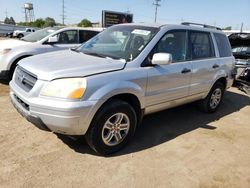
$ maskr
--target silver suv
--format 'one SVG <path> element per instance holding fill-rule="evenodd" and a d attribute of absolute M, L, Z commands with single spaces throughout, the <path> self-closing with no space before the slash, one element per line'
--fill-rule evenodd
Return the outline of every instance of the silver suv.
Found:
<path fill-rule="evenodd" d="M 88 41 L 76 49 L 50 53 L 27 58 L 19 63 L 10 85 L 11 89 L 10 96 L 14 106 L 26 119 L 41 129 L 68 135 L 84 135 L 90 147 L 100 154 L 108 154 L 119 150 L 132 138 L 144 115 L 199 100 L 200 107 L 207 112 L 215 112 L 220 104 L 225 90 L 232 85 L 232 71 L 234 67 L 234 61 L 229 42 L 225 34 L 217 28 L 205 25 L 201 27 L 193 26 L 186 23 L 181 25 L 161 25 L 127 24 L 116 25 L 109 28 Z"/>

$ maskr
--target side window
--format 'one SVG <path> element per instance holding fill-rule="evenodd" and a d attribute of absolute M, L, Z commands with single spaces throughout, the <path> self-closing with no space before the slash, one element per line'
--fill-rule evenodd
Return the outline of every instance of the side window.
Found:
<path fill-rule="evenodd" d="M 214 33 L 214 34 L 216 41 L 220 56 L 221 57 L 230 57 L 232 54 L 231 50 L 231 46 L 226 36 L 227 35 L 216 33 Z"/>
<path fill-rule="evenodd" d="M 192 58 L 193 60 L 207 58 L 215 57 L 214 48 L 212 44 L 212 42 L 211 38 L 210 33 L 200 32 L 191 32 L 190 35 L 190 43 Z"/>
<path fill-rule="evenodd" d="M 87 41 L 99 33 L 96 31 L 88 31 L 80 30 L 79 33 L 79 39 L 80 43 L 86 42 Z"/>
<path fill-rule="evenodd" d="M 78 34 L 77 30 L 71 30 L 67 31 L 64 31 L 58 34 L 57 36 L 58 40 L 58 44 L 73 44 L 78 43 Z"/>
<path fill-rule="evenodd" d="M 161 39 L 158 43 L 155 48 L 154 53 L 169 53 L 172 55 L 173 61 L 174 62 L 182 61 L 186 60 L 187 51 L 186 48 L 187 39 L 186 36 L 186 31 L 170 31 L 172 32 L 167 32 Z"/>
<path fill-rule="evenodd" d="M 27 29 L 26 33 L 27 32 L 31 32 L 31 29 Z"/>

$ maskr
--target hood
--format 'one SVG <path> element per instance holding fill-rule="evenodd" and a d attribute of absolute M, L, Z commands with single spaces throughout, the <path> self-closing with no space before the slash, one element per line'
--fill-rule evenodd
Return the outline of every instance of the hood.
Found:
<path fill-rule="evenodd" d="M 232 47 L 237 47 L 246 46 L 244 47 L 250 46 L 250 33 L 234 33 L 228 36 L 230 43 Z"/>
<path fill-rule="evenodd" d="M 32 73 L 36 75 L 38 79 L 43 80 L 51 80 L 59 78 L 74 77 L 81 77 L 112 71 L 119 70 L 123 69 L 125 65 L 124 61 L 110 59 L 108 58 L 102 58 L 84 54 L 80 52 L 76 52 L 69 50 L 65 50 L 63 51 L 55 52 L 38 55 L 26 58 L 20 61 L 19 66 Z"/>
<path fill-rule="evenodd" d="M 0 40 L 0 50 L 7 49 L 7 48 L 11 48 L 24 45 L 30 44 L 30 42 L 23 41 L 21 40 L 10 39 L 8 40 Z"/>

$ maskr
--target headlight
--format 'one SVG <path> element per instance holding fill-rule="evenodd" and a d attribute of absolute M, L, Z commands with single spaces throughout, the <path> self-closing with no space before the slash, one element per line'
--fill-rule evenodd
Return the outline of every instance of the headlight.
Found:
<path fill-rule="evenodd" d="M 40 95 L 45 96 L 61 98 L 68 99 L 79 99 L 83 96 L 87 86 L 87 82 L 85 78 L 67 78 L 65 79 L 60 79 L 49 82 L 42 90 Z"/>
<path fill-rule="evenodd" d="M 9 48 L 6 49 L 4 49 L 0 51 L 0 55 L 2 55 L 6 54 L 12 50 Z"/>

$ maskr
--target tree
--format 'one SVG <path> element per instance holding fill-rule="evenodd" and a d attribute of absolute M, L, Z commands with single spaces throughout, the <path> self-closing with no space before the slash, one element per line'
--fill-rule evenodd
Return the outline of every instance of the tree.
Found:
<path fill-rule="evenodd" d="M 41 18 L 37 19 L 36 19 L 33 24 L 34 28 L 35 27 L 41 28 L 44 27 L 45 23 L 45 21 Z"/>
<path fill-rule="evenodd" d="M 232 30 L 232 27 L 230 26 L 226 27 L 222 30 Z"/>
<path fill-rule="evenodd" d="M 54 19 L 50 17 L 47 17 L 45 20 L 44 28 L 45 27 L 52 27 L 56 25 L 56 23 Z"/>
<path fill-rule="evenodd" d="M 84 19 L 77 25 L 80 27 L 91 27 L 92 25 L 92 24 L 88 19 Z"/>
<path fill-rule="evenodd" d="M 7 16 L 4 21 L 5 24 L 10 24 L 10 20 Z"/>
<path fill-rule="evenodd" d="M 10 24 L 16 25 L 16 23 L 13 17 L 10 17 L 9 22 L 10 20 Z"/>
<path fill-rule="evenodd" d="M 45 20 L 41 18 L 37 19 L 33 22 L 19 22 L 18 24 L 23 26 L 34 27 L 41 28 L 48 27 L 52 27 L 56 25 L 57 25 L 57 24 L 53 18 L 49 17 L 48 16 Z"/>

